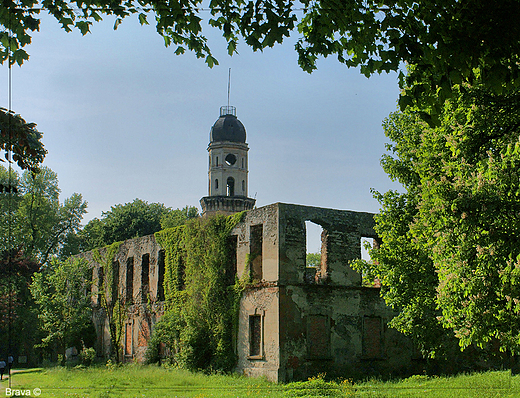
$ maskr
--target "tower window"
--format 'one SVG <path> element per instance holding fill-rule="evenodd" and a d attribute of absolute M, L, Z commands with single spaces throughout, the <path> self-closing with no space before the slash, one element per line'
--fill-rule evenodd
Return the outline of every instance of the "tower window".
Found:
<path fill-rule="evenodd" d="M 219 160 L 218 155 L 216 158 L 216 166 L 218 166 Z"/>
<path fill-rule="evenodd" d="M 229 154 L 225 157 L 225 161 L 228 166 L 232 166 L 236 163 L 237 159 L 235 155 L 233 154 Z"/>
<path fill-rule="evenodd" d="M 244 168 L 244 158 L 242 158 L 242 168 Z"/>
<path fill-rule="evenodd" d="M 242 180 L 242 190 L 245 194 L 245 180 Z"/>
<path fill-rule="evenodd" d="M 233 177 L 228 177 L 227 182 L 227 196 L 234 196 L 234 184 L 235 182 Z"/>
<path fill-rule="evenodd" d="M 219 188 L 219 186 L 218 179 L 215 179 L 215 189 L 218 190 Z"/>

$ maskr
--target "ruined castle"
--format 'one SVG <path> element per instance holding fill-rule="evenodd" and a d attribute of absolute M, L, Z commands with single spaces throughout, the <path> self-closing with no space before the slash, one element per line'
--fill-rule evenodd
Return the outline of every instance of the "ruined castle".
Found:
<path fill-rule="evenodd" d="M 209 147 L 208 195 L 200 200 L 204 217 L 219 212 L 229 214 L 246 210 L 245 218 L 230 233 L 235 256 L 229 260 L 239 277 L 249 271 L 261 284 L 245 291 L 240 302 L 238 333 L 234 348 L 238 358 L 236 371 L 251 376 L 264 376 L 273 381 L 290 381 L 324 372 L 347 375 L 352 372 L 368 374 L 388 373 L 409 366 L 413 356 L 411 342 L 402 335 L 386 325 L 394 315 L 379 296 L 379 288 L 362 286 L 362 276 L 349 266 L 350 261 L 361 257 L 361 238 L 372 238 L 377 245 L 378 238 L 374 231 L 374 214 L 279 203 L 254 209 L 255 200 L 248 197 L 248 149 L 245 126 L 236 118 L 235 107 L 221 107 L 220 116 L 211 129 Z M 143 361 L 154 325 L 164 312 L 164 291 L 165 255 L 154 235 L 124 241 L 113 258 L 118 292 L 130 304 L 122 329 L 121 349 L 124 361 Z M 104 279 L 103 270 L 91 251 L 82 254 L 93 266 L 93 288 L 94 321 L 97 333 L 97 353 L 102 354 L 108 351 L 111 343 L 108 322 L 100 306 L 100 282 Z M 322 226 L 320 267 L 308 267 L 306 263 L 306 220 Z M 246 267 L 246 257 L 255 252 L 254 260 Z"/>

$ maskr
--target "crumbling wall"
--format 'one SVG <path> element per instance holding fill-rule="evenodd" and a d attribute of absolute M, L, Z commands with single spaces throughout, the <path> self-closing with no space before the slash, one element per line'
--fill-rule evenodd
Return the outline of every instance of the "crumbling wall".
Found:
<path fill-rule="evenodd" d="M 376 374 L 392 371 L 408 361 L 411 354 L 411 343 L 400 334 L 387 328 L 386 324 L 394 315 L 379 296 L 379 289 L 362 287 L 362 276 L 350 267 L 350 262 L 361 257 L 361 238 L 378 238 L 374 231 L 374 214 L 277 203 L 272 205 L 249 211 L 241 224 L 236 227 L 238 272 L 240 277 L 249 271 L 256 276 L 260 267 L 263 273 L 244 294 L 241 304 L 237 351 L 239 358 L 237 370 L 249 375 L 264 376 L 276 381 L 285 381 L 305 378 L 321 372 L 347 377 L 357 374 Z M 306 221 L 310 221 L 323 227 L 321 265 L 316 269 L 306 267 Z M 251 349 L 255 343 L 255 314 L 261 314 L 263 351 L 261 357 L 251 357 Z M 262 228 L 261 266 L 256 263 L 255 233 L 258 229 Z"/>
<path fill-rule="evenodd" d="M 122 243 L 113 259 L 114 275 L 117 281 L 117 297 L 121 298 L 127 311 L 127 317 L 121 325 L 123 335 L 121 339 L 123 361 L 143 361 L 153 326 L 164 312 L 163 304 L 164 296 L 162 285 L 164 278 L 164 255 L 156 241 L 154 235 L 142 237 L 128 240 Z M 90 263 L 93 269 L 92 300 L 93 310 L 93 319 L 97 335 L 96 350 L 99 356 L 108 356 L 110 349 L 110 334 L 107 315 L 101 305 L 103 284 L 106 279 L 102 266 L 97 262 L 95 254 L 91 251 L 80 255 Z M 106 248 L 97 249 L 103 259 L 107 254 Z"/>
<path fill-rule="evenodd" d="M 236 249 L 236 256 L 229 258 L 237 277 L 247 286 L 240 301 L 237 330 L 233 341 L 238 359 L 236 370 L 249 376 L 264 376 L 274 381 L 286 381 L 305 378 L 323 372 L 344 377 L 395 372 L 409 363 L 412 351 L 410 341 L 385 325 L 394 315 L 379 296 L 379 289 L 363 287 L 361 275 L 350 267 L 350 261 L 361 257 L 361 237 L 374 238 L 377 245 L 373 214 L 277 203 L 248 211 L 243 220 L 232 230 L 230 242 Z M 143 361 L 153 325 L 163 313 L 164 253 L 155 240 L 154 235 L 124 241 L 113 259 L 117 268 L 118 294 L 125 298 L 128 314 L 123 326 L 122 351 L 124 360 Z M 106 277 L 90 252 L 81 254 L 93 264 L 93 295 L 94 317 L 98 338 L 98 353 L 108 353 L 110 343 L 107 320 L 99 301 L 99 280 Z M 321 265 L 316 269 L 306 268 L 306 220 L 323 226 Z"/>

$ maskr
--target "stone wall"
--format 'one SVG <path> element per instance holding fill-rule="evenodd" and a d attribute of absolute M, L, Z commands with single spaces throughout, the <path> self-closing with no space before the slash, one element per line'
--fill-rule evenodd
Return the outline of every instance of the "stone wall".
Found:
<path fill-rule="evenodd" d="M 362 276 L 350 267 L 349 262 L 361 257 L 361 237 L 378 239 L 373 229 L 374 223 L 373 214 L 277 203 L 248 212 L 244 222 L 236 227 L 238 271 L 240 275 L 250 269 L 254 276 L 260 273 L 253 270 L 261 268 L 261 275 L 242 299 L 239 328 L 238 371 L 250 375 L 263 375 L 274 381 L 286 381 L 305 378 L 321 372 L 343 376 L 358 374 L 373 374 L 397 372 L 409 366 L 412 350 L 410 342 L 400 334 L 387 328 L 387 323 L 394 315 L 379 296 L 379 288 L 362 287 Z M 306 267 L 306 220 L 323 226 L 321 266 L 316 269 Z M 255 334 L 251 329 L 256 314 L 262 314 L 263 355 L 251 357 L 251 336 Z M 261 225 L 262 233 L 261 263 L 251 257 L 254 235 Z"/>
<path fill-rule="evenodd" d="M 249 211 L 231 233 L 237 254 L 230 261 L 238 276 L 252 281 L 241 299 L 235 348 L 238 358 L 236 370 L 249 376 L 264 376 L 273 381 L 286 381 L 305 378 L 323 372 L 349 378 L 356 374 L 373 374 L 397 372 L 409 366 L 412 350 L 410 342 L 401 335 L 385 326 L 394 315 L 379 296 L 379 288 L 362 287 L 362 277 L 350 267 L 349 262 L 361 256 L 361 237 L 378 239 L 374 231 L 373 214 L 277 203 Z M 149 339 L 155 323 L 163 313 L 164 253 L 152 235 L 123 242 L 114 258 L 118 283 L 117 290 L 127 309 L 127 317 L 122 325 L 122 359 L 126 361 L 143 361 Z M 82 254 L 93 265 L 93 300 L 95 325 L 98 335 L 98 354 L 107 354 L 110 347 L 110 337 L 106 315 L 100 305 L 98 291 L 99 279 L 105 277 L 91 252 Z M 306 266 L 306 220 L 323 226 L 321 264 L 317 269 Z M 100 249 L 102 256 L 106 249 Z"/>

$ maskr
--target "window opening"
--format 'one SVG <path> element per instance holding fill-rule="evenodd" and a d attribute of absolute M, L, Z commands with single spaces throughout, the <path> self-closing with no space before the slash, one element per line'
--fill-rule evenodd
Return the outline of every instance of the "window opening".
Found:
<path fill-rule="evenodd" d="M 218 190 L 219 186 L 218 179 L 215 179 L 215 189 Z"/>
<path fill-rule="evenodd" d="M 369 249 L 373 248 L 374 243 L 374 239 L 373 238 L 361 237 L 361 259 L 366 260 L 364 261 L 370 262 L 371 260 L 369 253 Z"/>
<path fill-rule="evenodd" d="M 230 254 L 230 260 L 229 264 L 227 268 L 227 278 L 229 286 L 235 284 L 235 277 L 237 273 L 237 258 L 238 236 L 236 235 L 231 235 L 228 239 Z"/>
<path fill-rule="evenodd" d="M 244 158 L 242 158 L 242 168 L 244 168 Z"/>
<path fill-rule="evenodd" d="M 133 327 L 132 323 L 127 323 L 125 329 L 125 356 L 132 356 L 133 352 L 132 347 L 132 333 Z"/>
<path fill-rule="evenodd" d="M 133 302 L 133 284 L 134 264 L 133 257 L 129 257 L 127 260 L 126 269 L 126 303 L 128 304 L 132 304 Z"/>
<path fill-rule="evenodd" d="M 235 182 L 233 177 L 228 177 L 227 180 L 227 196 L 234 196 L 234 186 Z"/>
<path fill-rule="evenodd" d="M 262 281 L 263 275 L 262 267 L 263 243 L 263 224 L 255 225 L 250 227 L 250 256 L 252 276 L 254 280 Z"/>
<path fill-rule="evenodd" d="M 160 250 L 158 254 L 158 278 L 157 295 L 158 301 L 165 301 L 164 286 L 165 264 L 165 252 L 164 250 Z"/>
<path fill-rule="evenodd" d="M 149 260 L 150 256 L 148 253 L 142 255 L 141 274 L 142 299 L 142 302 L 146 303 L 148 301 L 149 287 Z"/>
<path fill-rule="evenodd" d="M 98 305 L 101 305 L 101 301 L 102 299 L 101 295 L 103 290 L 104 276 L 104 270 L 102 266 L 101 265 L 98 269 L 98 273 L 97 290 L 98 288 L 97 301 Z"/>
<path fill-rule="evenodd" d="M 249 318 L 249 357 L 261 357 L 262 332 L 261 315 L 250 315 Z"/>
<path fill-rule="evenodd" d="M 328 234 L 326 230 L 320 225 L 311 221 L 305 221 L 306 237 L 306 257 L 305 265 L 306 265 L 304 278 L 306 283 L 316 283 L 320 277 L 326 276 L 327 248 L 327 240 Z"/>
<path fill-rule="evenodd" d="M 371 317 L 365 316 L 363 320 L 363 353 L 366 358 L 378 358 L 382 356 L 382 322 L 381 317 Z"/>
<path fill-rule="evenodd" d="M 184 290 L 185 288 L 185 263 L 183 257 L 179 257 L 178 261 L 177 274 L 177 282 L 178 290 Z"/>
<path fill-rule="evenodd" d="M 242 180 L 242 191 L 244 194 L 245 196 L 245 180 Z"/>
<path fill-rule="evenodd" d="M 308 352 L 310 359 L 326 358 L 330 356 L 330 322 L 327 316 L 321 315 L 308 315 L 307 332 L 307 336 Z"/>
<path fill-rule="evenodd" d="M 113 295 L 117 295 L 119 290 L 120 285 L 119 281 L 120 271 L 120 265 L 118 260 L 114 260 L 112 266 L 113 277 L 110 295 L 115 294 Z"/>
<path fill-rule="evenodd" d="M 219 160 L 218 155 L 216 158 L 216 166 L 218 166 Z"/>
<path fill-rule="evenodd" d="M 236 163 L 237 159 L 235 155 L 233 154 L 229 154 L 225 157 L 225 161 L 228 166 L 232 166 Z"/>

